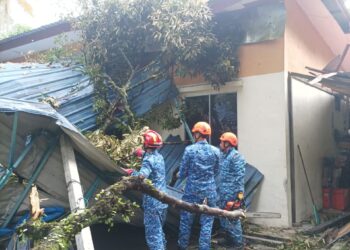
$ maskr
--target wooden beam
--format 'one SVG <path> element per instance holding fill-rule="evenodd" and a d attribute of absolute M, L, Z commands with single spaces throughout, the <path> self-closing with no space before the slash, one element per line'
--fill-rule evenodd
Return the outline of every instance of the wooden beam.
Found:
<path fill-rule="evenodd" d="M 61 151 L 64 170 L 66 183 L 68 191 L 68 195 L 71 211 L 76 211 L 83 210 L 85 207 L 84 199 L 77 165 L 75 158 L 74 150 L 71 143 L 70 139 L 66 135 L 62 135 L 60 139 Z M 81 233 L 77 234 L 75 238 L 76 238 L 77 250 L 93 250 L 94 248 L 90 228 L 88 227 L 82 230 Z"/>
<path fill-rule="evenodd" d="M 34 185 L 33 184 L 29 198 L 30 212 L 31 218 L 32 220 L 36 220 L 41 217 L 44 213 L 44 209 L 42 208 L 40 208 L 40 200 L 38 191 L 36 186 Z"/>

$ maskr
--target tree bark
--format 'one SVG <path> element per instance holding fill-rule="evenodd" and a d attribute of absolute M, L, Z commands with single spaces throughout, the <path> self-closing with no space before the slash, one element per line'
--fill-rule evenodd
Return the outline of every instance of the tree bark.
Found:
<path fill-rule="evenodd" d="M 223 217 L 230 219 L 235 219 L 239 217 L 245 217 L 244 211 L 240 210 L 230 211 L 224 210 L 217 208 L 210 207 L 205 204 L 196 204 L 183 201 L 176 198 L 167 194 L 156 189 L 152 186 L 146 183 L 141 176 L 137 180 L 132 179 L 129 183 L 129 181 L 125 183 L 128 189 L 136 190 L 153 197 L 162 202 L 170 205 L 176 208 L 182 209 L 194 213 L 202 213 L 214 216 Z M 132 178 L 134 177 L 129 177 Z"/>

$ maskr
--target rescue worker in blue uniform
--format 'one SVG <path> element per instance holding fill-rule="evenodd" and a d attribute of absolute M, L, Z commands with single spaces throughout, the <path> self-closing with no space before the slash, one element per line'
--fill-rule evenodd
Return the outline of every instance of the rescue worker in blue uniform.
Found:
<path fill-rule="evenodd" d="M 220 140 L 220 148 L 222 152 L 220 160 L 219 179 L 218 183 L 219 203 L 218 201 L 219 208 L 224 209 L 231 210 L 227 205 L 242 202 L 244 192 L 244 188 L 245 166 L 246 162 L 244 158 L 235 148 L 238 144 L 238 141 L 236 135 L 230 132 L 226 132 L 221 135 Z M 220 217 L 220 223 L 226 234 L 223 240 L 218 242 L 221 245 L 228 247 L 233 247 L 236 249 L 243 249 L 243 241 L 241 224 L 240 219 L 230 220 Z"/>
<path fill-rule="evenodd" d="M 165 167 L 163 156 L 156 149 L 162 146 L 162 137 L 156 132 L 152 130 L 148 130 L 144 135 L 144 142 L 143 146 L 145 151 L 143 155 L 142 164 L 140 171 L 131 170 L 126 168 L 126 172 L 130 175 L 135 176 L 141 175 L 152 181 L 154 187 L 160 191 L 166 192 Z M 163 203 L 152 197 L 144 194 L 143 200 L 145 235 L 147 244 L 150 250 L 162 250 L 166 249 L 166 239 L 162 228 L 166 217 L 166 213 L 168 205 Z"/>
<path fill-rule="evenodd" d="M 211 133 L 211 129 L 209 124 L 205 122 L 197 122 L 192 129 L 193 136 L 195 140 L 194 144 L 186 147 L 182 160 L 178 175 L 178 177 L 182 179 L 187 178 L 184 193 L 182 200 L 187 202 L 201 204 L 205 201 L 208 206 L 215 207 L 217 200 L 217 195 L 215 181 L 215 176 L 218 172 L 219 164 L 220 150 L 208 144 L 207 140 Z M 180 221 L 178 245 L 178 249 L 185 249 L 188 247 L 191 234 L 191 229 L 195 214 L 182 210 L 180 214 Z M 210 250 L 211 235 L 214 218 L 215 217 L 203 214 L 200 217 L 200 224 L 201 226 L 199 240 L 199 250 Z"/>

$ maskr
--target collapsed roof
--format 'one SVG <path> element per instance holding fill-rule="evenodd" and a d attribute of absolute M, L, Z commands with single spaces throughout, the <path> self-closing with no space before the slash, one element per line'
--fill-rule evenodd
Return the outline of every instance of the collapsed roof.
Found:
<path fill-rule="evenodd" d="M 67 190 L 63 168 L 62 158 L 58 144 L 58 137 L 63 134 L 70 138 L 75 152 L 79 173 L 85 199 L 89 200 L 98 190 L 116 181 L 124 172 L 109 159 L 105 153 L 95 148 L 80 132 L 94 129 L 96 114 L 93 110 L 93 88 L 88 78 L 78 69 L 59 65 L 53 66 L 34 64 L 27 66 L 23 64 L 6 64 L 0 66 L 0 123 L 1 139 L 0 146 L 0 163 L 5 167 L 0 167 L 0 221 L 0 226 L 7 227 L 17 211 L 28 210 L 28 204 L 23 200 L 27 196 L 24 185 L 2 185 L 4 177 L 9 169 L 29 183 L 36 183 L 41 191 L 40 196 L 44 198 L 42 207 L 54 205 L 69 208 Z M 162 103 L 176 96 L 177 92 L 175 87 L 171 85 L 169 81 L 149 81 L 132 87 L 128 93 L 133 111 L 138 115 L 142 115 L 154 106 Z M 160 152 L 165 157 L 167 183 L 170 184 L 173 174 L 179 166 L 185 146 L 179 137 L 170 136 Z M 247 174 L 245 180 L 247 202 L 249 206 L 257 186 L 263 180 L 263 175 L 255 168 L 247 164 Z M 172 187 L 168 186 L 168 193 L 181 199 L 184 181 L 177 181 Z M 178 222 L 178 211 L 171 208 L 167 219 L 168 225 L 176 230 Z M 53 97 L 59 104 L 58 110 L 53 109 L 49 104 L 39 102 L 40 98 L 48 96 Z M 131 223 L 138 225 L 142 225 L 142 212 L 137 212 Z M 141 202 L 141 195 L 133 192 L 128 197 Z M 8 192 L 13 194 L 10 198 Z"/>
<path fill-rule="evenodd" d="M 105 154 L 97 149 L 65 118 L 47 104 L 37 103 L 0 97 L 0 129 L 1 133 L 0 150 L 0 162 L 2 166 L 0 173 L 0 219 L 1 227 L 7 227 L 17 211 L 21 211 L 20 206 L 27 196 L 31 184 L 35 183 L 45 194 L 42 206 L 53 205 L 69 208 L 68 197 L 62 158 L 59 146 L 59 136 L 64 135 L 69 137 L 75 152 L 81 184 L 86 198 L 92 196 L 97 190 L 113 182 L 115 178 L 122 176 L 123 171 L 107 158 Z M 22 185 L 6 185 L 10 179 L 12 172 L 26 180 Z M 11 194 L 11 200 L 6 194 L 10 191 L 16 191 Z M 23 205 L 21 209 L 29 209 Z"/>

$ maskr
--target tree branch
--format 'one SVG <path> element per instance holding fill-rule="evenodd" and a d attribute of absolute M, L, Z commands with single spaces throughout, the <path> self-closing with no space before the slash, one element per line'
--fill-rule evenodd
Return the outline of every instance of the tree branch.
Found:
<path fill-rule="evenodd" d="M 118 106 L 123 105 L 123 107 L 127 115 L 130 117 L 131 121 L 130 123 L 133 125 L 135 121 L 133 112 L 131 111 L 127 98 L 127 90 L 130 84 L 134 74 L 132 70 L 130 77 L 127 82 L 123 87 L 119 87 L 113 80 L 109 75 L 105 74 L 104 77 L 109 83 L 113 86 L 114 90 L 118 92 L 119 96 L 115 98 L 113 102 L 109 107 L 106 113 L 105 121 L 101 129 L 105 132 L 112 123 L 116 120 L 121 121 L 120 119 L 115 117 L 115 113 L 118 107 Z M 130 126 L 130 125 L 126 125 L 130 133 L 132 130 Z"/>
<path fill-rule="evenodd" d="M 36 245 L 34 249 L 48 249 L 48 244 L 53 249 L 67 249 L 73 237 L 84 228 L 97 223 L 113 224 L 114 217 L 117 216 L 124 219 L 128 223 L 130 216 L 133 216 L 135 208 L 139 207 L 136 203 L 123 199 L 122 194 L 128 190 L 135 190 L 151 196 L 174 207 L 183 209 L 193 213 L 202 213 L 214 216 L 225 217 L 229 219 L 234 219 L 240 217 L 244 217 L 244 212 L 240 210 L 232 211 L 228 211 L 217 208 L 213 208 L 203 204 L 193 204 L 175 198 L 157 190 L 153 186 L 150 181 L 141 176 L 136 177 L 124 177 L 119 181 L 99 193 L 96 197 L 96 203 L 90 208 L 72 213 L 63 220 L 56 222 L 38 224 L 38 221 L 30 221 L 19 227 L 17 231 L 20 235 L 24 235 L 32 239 L 37 240 Z"/>
<path fill-rule="evenodd" d="M 126 185 L 128 189 L 136 190 L 153 197 L 162 202 L 170 205 L 176 208 L 182 209 L 194 213 L 203 213 L 209 215 L 228 218 L 229 219 L 235 219 L 239 217 L 245 217 L 243 210 L 228 211 L 217 208 L 210 207 L 205 204 L 200 204 L 190 203 L 176 198 L 158 190 L 153 187 L 143 180 L 142 177 L 139 177 L 139 180 L 128 182 L 127 181 Z"/>
<path fill-rule="evenodd" d="M 136 71 L 135 70 L 130 61 L 123 51 L 119 48 L 119 50 L 125 60 L 129 66 L 132 72 Z"/>

